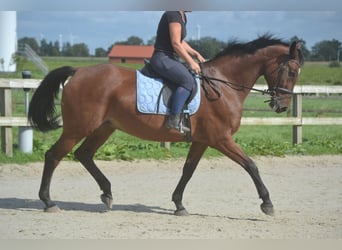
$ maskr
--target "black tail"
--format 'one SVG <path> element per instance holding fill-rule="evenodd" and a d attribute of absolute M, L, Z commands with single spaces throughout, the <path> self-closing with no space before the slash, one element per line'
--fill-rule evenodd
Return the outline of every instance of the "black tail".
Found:
<path fill-rule="evenodd" d="M 28 118 L 32 126 L 37 129 L 44 132 L 59 128 L 58 124 L 54 100 L 57 96 L 59 92 L 60 84 L 64 84 L 68 77 L 73 75 L 76 70 L 69 66 L 65 66 L 51 71 L 43 80 L 40 85 L 35 92 L 30 102 L 28 114 Z"/>

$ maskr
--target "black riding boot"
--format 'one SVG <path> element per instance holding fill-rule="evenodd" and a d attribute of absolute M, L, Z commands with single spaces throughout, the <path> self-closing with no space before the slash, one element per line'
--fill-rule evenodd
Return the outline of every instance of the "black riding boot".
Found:
<path fill-rule="evenodd" d="M 175 129 L 181 132 L 188 132 L 191 130 L 188 127 L 182 126 L 181 121 L 181 115 L 179 114 L 172 114 L 168 116 L 166 121 L 165 123 L 165 127 L 169 129 Z"/>

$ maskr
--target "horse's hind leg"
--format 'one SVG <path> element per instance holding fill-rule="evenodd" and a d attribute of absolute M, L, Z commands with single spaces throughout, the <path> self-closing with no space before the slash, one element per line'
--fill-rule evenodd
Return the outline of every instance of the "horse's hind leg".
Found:
<path fill-rule="evenodd" d="M 172 201 L 175 203 L 176 207 L 175 215 L 182 216 L 188 215 L 188 213 L 184 207 L 182 203 L 183 195 L 184 190 L 188 182 L 191 178 L 197 166 L 200 159 L 207 148 L 207 146 L 203 144 L 193 142 L 190 149 L 185 163 L 183 168 L 183 172 L 179 182 L 172 196 Z"/>
<path fill-rule="evenodd" d="M 111 209 L 112 205 L 112 201 L 111 184 L 109 181 L 99 169 L 94 162 L 93 157 L 98 148 L 103 144 L 114 131 L 115 129 L 109 121 L 105 121 L 99 128 L 97 128 L 94 132 L 88 136 L 82 144 L 75 152 L 75 156 L 84 166 L 93 177 L 95 179 L 103 193 L 101 197 L 102 202 L 107 206 L 107 209 Z"/>
<path fill-rule="evenodd" d="M 61 159 L 69 152 L 70 152 L 73 147 L 78 141 L 74 139 L 66 138 L 63 133 L 59 139 L 45 154 L 45 160 L 42 178 L 40 187 L 39 194 L 40 199 L 44 202 L 46 206 L 44 210 L 47 212 L 58 212 L 59 208 L 56 205 L 50 198 L 50 186 L 53 173 Z"/>

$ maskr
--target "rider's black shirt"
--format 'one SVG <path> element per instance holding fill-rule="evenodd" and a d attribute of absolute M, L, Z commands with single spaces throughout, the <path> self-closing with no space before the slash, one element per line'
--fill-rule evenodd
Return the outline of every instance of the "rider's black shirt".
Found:
<path fill-rule="evenodd" d="M 185 15 L 184 13 L 185 18 L 185 22 L 183 22 L 181 14 L 177 11 L 166 11 L 162 16 L 158 26 L 157 32 L 156 41 L 154 46 L 156 50 L 159 50 L 172 53 L 175 53 L 171 43 L 169 25 L 171 23 L 176 22 L 181 24 L 181 41 L 185 38 L 186 34 L 186 24 L 187 20 Z"/>

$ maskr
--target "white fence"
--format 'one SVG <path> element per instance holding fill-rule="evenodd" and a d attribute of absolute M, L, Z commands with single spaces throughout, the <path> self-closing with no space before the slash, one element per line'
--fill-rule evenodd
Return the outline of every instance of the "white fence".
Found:
<path fill-rule="evenodd" d="M 293 117 L 276 118 L 272 117 L 267 118 L 243 117 L 241 123 L 243 125 L 288 125 L 293 126 L 293 144 L 302 144 L 302 125 L 342 125 L 342 118 L 333 117 L 333 118 L 323 117 L 325 118 L 302 117 L 302 94 L 342 94 L 342 86 L 326 86 L 306 85 L 304 86 L 296 86 L 294 90 L 295 94 L 293 97 Z M 38 87 L 40 80 L 28 79 L 0 79 L 0 114 L 1 142 L 1 150 L 8 155 L 13 155 L 13 148 L 12 127 L 21 126 L 27 126 L 29 125 L 26 117 L 12 117 L 12 98 L 11 89 L 22 89 L 26 88 L 30 89 L 34 89 Z M 255 85 L 255 88 L 262 89 L 267 89 L 267 85 Z"/>

